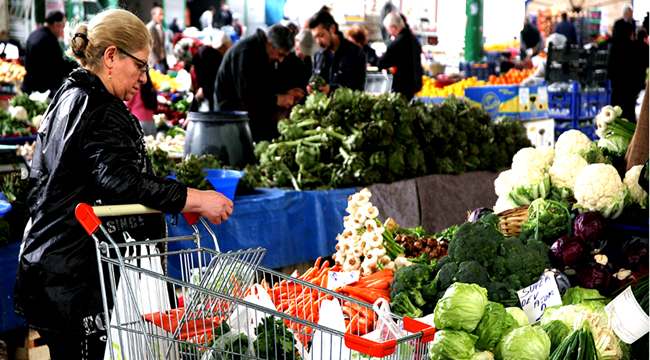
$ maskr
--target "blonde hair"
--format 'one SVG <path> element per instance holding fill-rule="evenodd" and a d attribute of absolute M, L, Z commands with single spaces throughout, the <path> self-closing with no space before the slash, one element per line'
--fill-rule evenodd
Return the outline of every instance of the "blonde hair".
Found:
<path fill-rule="evenodd" d="M 77 26 L 70 41 L 71 48 L 66 54 L 74 58 L 81 66 L 93 72 L 97 72 L 102 66 L 102 59 L 107 48 L 113 45 L 129 53 L 137 52 L 152 44 L 152 38 L 146 26 L 140 19 L 130 12 L 122 9 L 111 9 L 102 12 L 94 17 L 88 24 L 81 24 Z"/>

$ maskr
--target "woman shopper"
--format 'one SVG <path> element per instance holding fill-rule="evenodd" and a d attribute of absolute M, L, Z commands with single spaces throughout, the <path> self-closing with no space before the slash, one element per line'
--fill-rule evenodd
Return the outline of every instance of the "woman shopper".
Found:
<path fill-rule="evenodd" d="M 146 82 L 139 87 L 137 92 L 132 97 L 130 100 L 125 102 L 127 107 L 139 121 L 145 136 L 156 136 L 156 125 L 153 117 L 154 113 L 157 108 L 157 92 L 147 71 L 146 76 Z"/>
<path fill-rule="evenodd" d="M 110 205 L 114 204 L 139 203 L 167 213 L 197 212 L 216 224 L 226 221 L 232 212 L 232 202 L 218 192 L 189 189 L 175 181 L 156 177 L 145 148 L 142 131 L 137 120 L 129 111 L 123 101 L 129 101 L 146 80 L 147 65 L 152 39 L 143 22 L 128 11 L 114 9 L 100 13 L 87 25 L 82 24 L 77 27 L 71 40 L 72 49 L 69 53 L 82 67 L 69 75 L 67 83 L 57 92 L 44 117 L 39 130 L 31 172 L 28 205 L 31 217 L 22 243 L 15 289 L 15 312 L 26 319 L 27 325 L 38 330 L 50 349 L 51 359 L 103 359 L 106 341 L 102 300 L 94 243 L 75 218 L 74 211 L 78 203 Z M 113 234 L 117 240 L 122 234 Z"/>

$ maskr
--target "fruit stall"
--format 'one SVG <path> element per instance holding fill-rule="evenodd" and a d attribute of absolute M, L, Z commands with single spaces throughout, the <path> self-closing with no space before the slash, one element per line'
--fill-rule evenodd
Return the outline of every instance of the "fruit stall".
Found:
<path fill-rule="evenodd" d="M 213 170 L 235 171 L 242 178 L 230 188 L 235 210 L 228 222 L 199 231 L 206 240 L 214 231 L 221 252 L 266 248 L 254 277 L 218 277 L 220 293 L 265 319 L 248 329 L 236 325 L 239 312 L 211 317 L 209 324 L 194 322 L 192 331 L 175 335 L 179 352 L 192 348 L 200 357 L 219 358 L 217 354 L 262 352 L 268 345 L 287 356 L 309 360 L 331 352 L 342 358 L 381 358 L 392 354 L 395 359 L 642 359 L 648 355 L 648 275 L 647 164 L 622 173 L 617 170 L 634 134 L 634 125 L 621 118 L 619 108 L 604 106 L 597 115 L 598 142 L 575 130 L 564 131 L 553 148 L 533 148 L 522 123 L 494 116 L 468 99 L 450 94 L 439 104 L 405 100 L 400 94 L 370 95 L 341 88 L 328 97 L 316 91 L 277 125 L 281 137 L 255 145 L 257 163 L 238 170 L 213 155 L 183 155 L 185 133 L 174 126 L 146 141 L 157 174 L 199 189 L 212 189 L 221 186 L 211 175 Z M 142 315 L 155 330 L 178 334 L 179 323 L 187 322 L 183 306 L 205 282 L 199 273 L 184 289 L 177 309 Z M 7 177 L 0 188 L 15 211 L 23 206 L 27 184 L 16 176 Z M 4 273 L 13 273 L 19 243 L 13 240 L 0 253 Z M 12 304 L 4 298 L 0 301 L 1 332 L 21 324 L 12 314 Z M 166 214 L 169 236 L 186 236 L 194 232 L 183 220 Z M 166 266 L 169 277 L 181 278 L 185 265 L 170 259 Z M 270 270 L 316 260 L 311 266 L 295 270 L 291 277 Z M 192 247 L 192 240 L 169 243 L 169 253 Z M 377 344 L 382 350 L 362 349 L 352 343 Z M 268 332 L 286 340 L 281 343 L 269 342 Z M 2 287 L 13 286 L 13 279 L 0 278 Z M 321 339 L 326 335 L 331 348 L 322 348 Z"/>

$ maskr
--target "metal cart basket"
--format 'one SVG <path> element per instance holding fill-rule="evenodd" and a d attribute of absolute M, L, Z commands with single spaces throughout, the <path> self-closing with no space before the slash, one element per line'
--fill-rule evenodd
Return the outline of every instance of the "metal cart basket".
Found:
<path fill-rule="evenodd" d="M 346 313 L 353 310 L 374 316 L 373 306 L 292 276 L 288 276 L 259 266 L 266 250 L 260 248 L 234 252 L 221 253 L 215 236 L 204 219 L 195 214 L 183 214 L 195 231 L 192 236 L 116 243 L 96 216 L 138 214 L 156 211 L 139 205 L 92 207 L 80 203 L 76 210 L 76 217 L 95 242 L 100 278 L 102 294 L 108 342 L 105 359 L 120 360 L 151 359 L 183 359 L 194 360 L 227 359 L 302 359 L 306 360 L 379 358 L 394 359 L 426 359 L 428 351 L 428 342 L 434 338 L 435 328 L 415 320 L 391 314 L 392 319 L 405 329 L 408 335 L 381 342 L 358 336 L 373 331 L 372 321 L 355 323 L 354 331 L 341 332 L 318 324 L 318 308 L 323 301 L 336 299 Z M 180 279 L 165 276 L 160 265 L 164 257 L 179 256 L 182 271 Z M 250 294 L 263 286 L 253 284 L 264 284 L 273 303 L 281 304 L 275 308 L 250 300 Z M 197 248 L 175 251 L 158 251 L 159 245 L 182 240 L 193 240 Z M 212 236 L 216 251 L 202 245 L 196 222 L 201 222 Z M 288 312 L 281 307 L 285 300 L 304 301 L 295 312 Z M 306 316 L 305 311 L 313 312 L 311 317 Z"/>

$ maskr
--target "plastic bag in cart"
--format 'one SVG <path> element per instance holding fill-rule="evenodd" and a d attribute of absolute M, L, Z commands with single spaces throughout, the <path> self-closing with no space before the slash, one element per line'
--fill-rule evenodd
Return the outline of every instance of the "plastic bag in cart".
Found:
<path fill-rule="evenodd" d="M 248 307 L 242 304 L 238 304 L 235 308 L 233 313 L 229 316 L 228 323 L 232 331 L 236 334 L 243 333 L 254 341 L 255 339 L 255 329 L 267 315 L 263 312 Z M 250 303 L 261 306 L 268 309 L 275 310 L 275 305 L 266 291 L 260 284 L 254 284 L 251 288 L 251 294 L 247 295 L 243 300 Z"/>
<path fill-rule="evenodd" d="M 349 360 L 351 351 L 346 347 L 343 337 L 334 336 L 329 333 L 324 333 L 321 331 L 314 331 L 311 351 L 309 353 L 311 360 Z M 346 331 L 345 321 L 342 309 L 337 299 L 327 300 L 322 301 L 319 313 L 319 318 L 318 325 L 342 332 Z"/>

